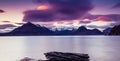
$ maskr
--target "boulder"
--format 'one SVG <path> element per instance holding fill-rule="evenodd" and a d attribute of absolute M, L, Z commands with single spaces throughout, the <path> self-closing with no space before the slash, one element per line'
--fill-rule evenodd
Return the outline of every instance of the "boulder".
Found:
<path fill-rule="evenodd" d="M 89 61 L 89 57 L 88 54 L 84 54 L 76 53 L 70 53 L 56 52 L 47 52 L 49 53 L 44 53 L 46 57 L 49 61 Z"/>
<path fill-rule="evenodd" d="M 20 60 L 21 61 L 34 61 L 36 60 L 28 57 L 26 57 Z"/>
<path fill-rule="evenodd" d="M 48 53 L 44 53 L 47 59 L 48 60 L 43 60 L 39 59 L 41 60 L 37 60 L 30 58 L 26 57 L 20 60 L 21 61 L 89 61 L 89 58 L 88 54 L 75 53 L 61 52 L 46 52 Z"/>

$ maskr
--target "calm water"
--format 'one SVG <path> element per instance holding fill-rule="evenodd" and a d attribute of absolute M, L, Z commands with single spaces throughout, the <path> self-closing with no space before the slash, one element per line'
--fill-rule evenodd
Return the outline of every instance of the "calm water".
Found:
<path fill-rule="evenodd" d="M 30 36 L 32 37 L 28 37 L 24 36 L 26 37 L 0 37 L 0 61 L 18 61 L 18 59 L 20 59 L 24 57 L 31 57 L 37 59 L 45 59 L 44 55 L 43 54 L 43 53 L 51 51 L 56 51 L 67 52 L 84 53 L 86 53 L 90 55 L 90 61 L 119 61 L 120 59 L 120 37 L 118 36 L 81 36 L 77 37 L 79 36 L 74 37 L 70 36 L 62 37 L 52 36 L 50 37 L 46 36 L 48 37 L 42 36 L 42 37 L 40 36 L 36 37 L 36 36 L 34 37 Z"/>

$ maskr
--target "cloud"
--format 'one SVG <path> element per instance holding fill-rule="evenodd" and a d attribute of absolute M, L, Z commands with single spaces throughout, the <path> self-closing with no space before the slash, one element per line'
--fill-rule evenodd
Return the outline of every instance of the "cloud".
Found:
<path fill-rule="evenodd" d="M 53 12 L 47 10 L 47 11 L 33 10 L 29 10 L 23 13 L 25 14 L 23 21 L 31 21 L 36 22 L 40 21 L 45 22 L 52 21 L 54 17 L 54 16 Z"/>
<path fill-rule="evenodd" d="M 0 29 L 5 29 L 11 27 L 17 27 L 11 24 L 3 24 L 5 25 L 0 25 Z"/>
<path fill-rule="evenodd" d="M 120 2 L 116 4 L 112 7 L 115 8 L 120 8 Z"/>
<path fill-rule="evenodd" d="M 5 11 L 0 9 L 0 13 L 4 13 Z"/>
<path fill-rule="evenodd" d="M 110 27 L 108 26 L 99 26 L 93 25 L 89 25 L 86 27 L 93 28 L 99 28 L 104 29 Z"/>
<path fill-rule="evenodd" d="M 120 14 L 110 14 L 106 15 L 90 15 L 85 18 L 88 18 L 95 21 L 106 21 L 104 22 L 116 21 L 114 22 L 120 21 Z"/>
<path fill-rule="evenodd" d="M 7 20 L 3 21 L 0 21 L 1 22 L 6 23 L 10 23 L 10 21 L 5 21 Z"/>
<path fill-rule="evenodd" d="M 47 4 L 51 7 L 51 9 L 43 10 L 28 10 L 24 12 L 24 16 L 25 15 L 23 19 L 23 21 L 27 21 L 40 22 L 40 21 L 44 22 L 48 21 L 46 22 L 50 21 L 54 21 L 67 20 L 72 20 L 82 18 L 80 17 L 85 16 L 83 15 L 89 12 L 87 11 L 90 11 L 93 7 L 92 2 L 91 4 L 91 0 L 36 0 L 36 4 L 39 3 L 40 4 L 44 4 L 42 5 Z"/>
<path fill-rule="evenodd" d="M 93 22 L 91 21 L 80 21 L 80 23 L 82 23 L 87 24 Z"/>
<path fill-rule="evenodd" d="M 16 23 L 14 24 L 21 25 L 26 24 L 24 23 Z"/>

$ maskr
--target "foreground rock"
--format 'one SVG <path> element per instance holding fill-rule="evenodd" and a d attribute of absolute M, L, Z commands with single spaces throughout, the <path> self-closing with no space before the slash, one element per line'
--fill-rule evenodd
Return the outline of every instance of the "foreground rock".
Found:
<path fill-rule="evenodd" d="M 21 61 L 35 61 L 37 60 L 30 58 L 26 57 L 20 60 Z"/>
<path fill-rule="evenodd" d="M 25 59 L 27 58 L 25 58 L 19 61 L 89 61 L 89 57 L 88 54 L 84 54 L 76 53 L 71 53 L 57 52 L 47 52 L 49 53 L 44 53 L 46 57 L 48 60 L 36 60 L 29 58 Z"/>
<path fill-rule="evenodd" d="M 51 61 L 89 61 L 89 57 L 88 54 L 84 54 L 76 53 L 70 53 L 56 52 L 47 52 L 49 53 L 45 53 L 46 58 Z"/>

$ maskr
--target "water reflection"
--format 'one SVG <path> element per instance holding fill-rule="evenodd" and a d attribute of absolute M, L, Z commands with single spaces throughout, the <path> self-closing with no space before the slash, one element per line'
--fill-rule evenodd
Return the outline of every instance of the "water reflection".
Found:
<path fill-rule="evenodd" d="M 110 36 L 86 36 L 74 37 L 70 36 L 66 37 L 59 37 L 55 36 L 49 37 L 43 37 L 45 36 L 39 37 L 39 36 L 37 37 L 0 37 L 0 61 L 15 61 L 17 59 L 25 57 L 31 57 L 37 59 L 42 58 L 40 59 L 45 59 L 44 55 L 43 54 L 43 53 L 51 51 L 56 51 L 67 52 L 84 53 L 88 53 L 90 55 L 91 61 L 119 61 L 120 59 L 120 52 L 119 54 L 120 49 L 119 47 L 120 45 L 119 36 L 114 37 Z"/>
<path fill-rule="evenodd" d="M 25 50 L 24 46 L 25 48 L 24 39 L 22 36 L 22 38 L 20 37 L 21 38 L 17 37 L 17 38 L 12 37 L 0 37 L 0 61 L 13 61 L 14 60 L 15 61 L 19 59 L 23 56 L 24 56 L 24 48 Z"/>

